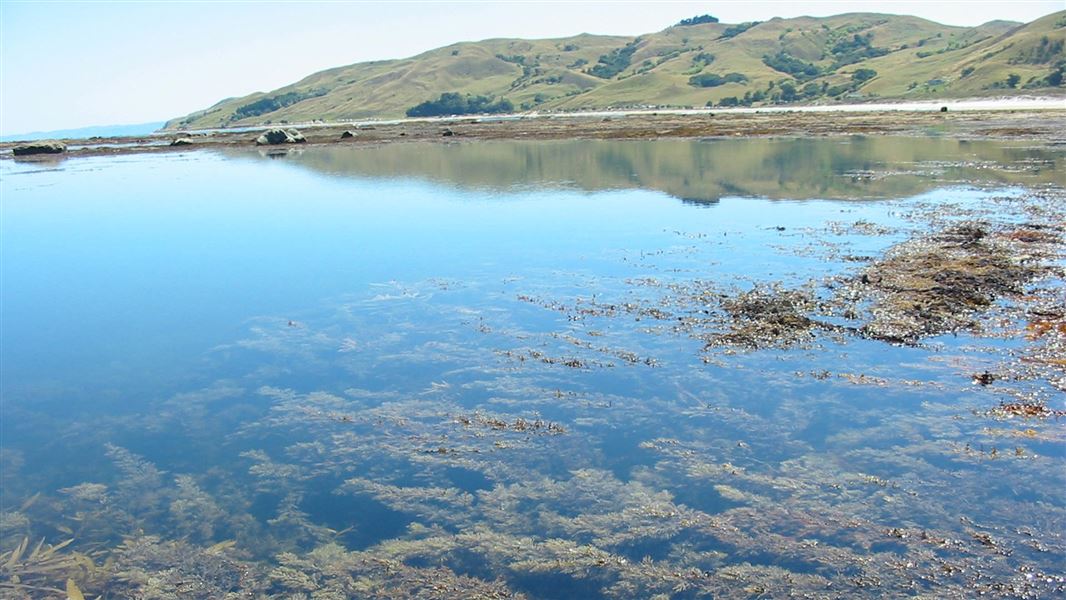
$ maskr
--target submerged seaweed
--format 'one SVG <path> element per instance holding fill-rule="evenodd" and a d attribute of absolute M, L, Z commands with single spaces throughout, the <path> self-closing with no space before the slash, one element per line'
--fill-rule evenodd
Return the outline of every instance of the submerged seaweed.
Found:
<path fill-rule="evenodd" d="M 0 456 L 7 497 L 0 515 L 0 596 L 15 598 L 267 599 L 416 598 L 697 598 L 1056 597 L 1066 593 L 1066 504 L 1062 462 L 1063 343 L 1061 191 L 1010 191 L 934 208 L 900 200 L 897 219 L 879 212 L 801 229 L 783 226 L 758 230 L 775 246 L 767 250 L 805 267 L 783 277 L 754 272 L 707 274 L 708 258 L 730 249 L 726 236 L 672 232 L 663 249 L 609 254 L 613 275 L 577 270 L 485 281 L 428 280 L 383 283 L 308 314 L 262 317 L 249 322 L 247 336 L 213 350 L 223 375 L 127 417 L 63 425 L 62 442 L 110 463 L 91 472 L 27 477 L 27 455 L 4 448 Z"/>

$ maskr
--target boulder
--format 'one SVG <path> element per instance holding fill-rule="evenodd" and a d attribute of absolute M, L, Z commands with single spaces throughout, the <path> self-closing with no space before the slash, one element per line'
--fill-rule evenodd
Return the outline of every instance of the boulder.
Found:
<path fill-rule="evenodd" d="M 446 129 L 442 130 L 441 135 L 444 137 L 450 137 L 455 135 L 454 132 L 450 129 Z"/>
<path fill-rule="evenodd" d="M 340 136 L 341 139 L 353 138 L 356 137 L 356 133 L 355 133 L 350 130 L 345 130 Z"/>
<path fill-rule="evenodd" d="M 290 135 L 282 129 L 278 128 L 274 128 L 266 131 L 257 137 L 255 141 L 256 145 L 273 145 L 287 143 L 294 143 Z"/>
<path fill-rule="evenodd" d="M 171 141 L 170 146 L 184 146 L 193 145 L 194 141 L 187 137 L 180 137 L 182 138 L 177 138 Z"/>
<path fill-rule="evenodd" d="M 67 148 L 64 143 L 53 141 L 39 141 L 16 146 L 12 148 L 12 153 L 16 156 L 23 156 L 41 154 L 57 154 L 66 152 Z"/>
<path fill-rule="evenodd" d="M 284 130 L 280 128 L 274 128 L 263 132 L 255 141 L 256 145 L 272 145 L 298 143 L 303 143 L 307 141 L 302 134 L 294 129 Z"/>

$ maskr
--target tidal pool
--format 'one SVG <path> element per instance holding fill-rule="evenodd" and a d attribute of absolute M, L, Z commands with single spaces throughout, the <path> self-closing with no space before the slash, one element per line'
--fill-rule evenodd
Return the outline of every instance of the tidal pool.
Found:
<path fill-rule="evenodd" d="M 1064 150 L 1035 144 L 929 138 L 889 138 L 419 144 L 71 159 L 48 163 L 0 161 L 0 394 L 0 597 L 209 598 L 531 598 L 972 597 L 1054 597 L 1065 593 L 1066 534 L 1062 250 Z M 889 255 L 963 225 L 978 233 L 954 245 L 992 244 L 1033 271 L 993 297 L 967 299 L 964 323 L 896 343 L 868 327 L 889 304 L 857 292 Z"/>

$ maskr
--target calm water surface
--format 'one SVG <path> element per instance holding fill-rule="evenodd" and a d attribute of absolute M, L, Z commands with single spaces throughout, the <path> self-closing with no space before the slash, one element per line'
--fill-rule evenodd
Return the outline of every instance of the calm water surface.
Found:
<path fill-rule="evenodd" d="M 426 581 L 532 597 L 782 597 L 787 589 L 825 596 L 1002 593 L 1004 585 L 1028 586 L 1034 597 L 1051 596 L 1062 586 L 1066 490 L 1060 422 L 1002 423 L 982 414 L 1005 398 L 1003 388 L 973 386 L 970 377 L 1025 344 L 1025 340 L 943 336 L 915 348 L 822 334 L 798 347 L 757 350 L 714 348 L 676 323 L 716 299 L 757 285 L 816 286 L 851 272 L 922 227 L 909 215 L 922 208 L 951 207 L 955 216 L 1062 182 L 1064 152 L 1015 144 L 927 138 L 824 140 L 494 143 L 309 149 L 71 159 L 53 163 L 0 162 L 2 281 L 1 551 L 13 550 L 27 536 L 115 562 L 110 572 L 50 572 L 20 579 L 57 589 L 71 576 L 94 596 L 209 597 L 219 593 L 361 595 L 374 586 L 379 597 L 414 595 Z M 160 574 L 179 548 L 188 589 Z M 1020 381 L 1013 389 L 1064 403 L 1047 384 Z M 154 573 L 159 595 L 142 593 Z M 240 567 L 256 576 L 225 579 Z M 712 295 L 695 304 L 694 288 Z"/>

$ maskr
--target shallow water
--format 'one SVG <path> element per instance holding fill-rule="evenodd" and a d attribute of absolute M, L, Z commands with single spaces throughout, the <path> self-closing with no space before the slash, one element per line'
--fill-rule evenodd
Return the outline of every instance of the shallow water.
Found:
<path fill-rule="evenodd" d="M 713 312 L 714 299 L 761 284 L 818 287 L 928 226 L 913 214 L 944 209 L 950 220 L 976 212 L 996 222 L 1031 218 L 1018 203 L 1033 190 L 1062 185 L 1063 149 L 935 138 L 921 139 L 504 142 L 181 154 L 72 159 L 46 165 L 0 161 L 2 260 L 2 551 L 29 536 L 105 559 L 120 556 L 112 572 L 76 575 L 88 592 L 122 597 L 165 566 L 131 550 L 132 540 L 180 541 L 201 591 L 165 588 L 158 597 L 211 597 L 212 591 L 370 593 L 336 574 L 345 569 L 399 597 L 413 593 L 388 581 L 465 575 L 534 597 L 743 597 L 792 589 L 827 595 L 1002 592 L 1008 584 L 1038 597 L 1061 591 L 1066 501 L 1060 422 L 1000 422 L 984 413 L 1007 397 L 1006 386 L 973 386 L 971 376 L 1024 349 L 1024 337 L 942 336 L 913 348 L 829 333 L 788 348 L 711 348 L 685 319 Z M 233 539 L 226 558 L 257 573 L 239 586 L 202 567 L 203 549 Z M 1010 388 L 1064 408 L 1060 393 L 1043 381 L 1017 381 Z M 358 570 L 379 559 L 395 561 L 386 575 Z M 60 589 L 69 573 L 48 573 L 36 582 Z"/>

